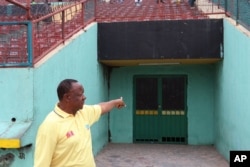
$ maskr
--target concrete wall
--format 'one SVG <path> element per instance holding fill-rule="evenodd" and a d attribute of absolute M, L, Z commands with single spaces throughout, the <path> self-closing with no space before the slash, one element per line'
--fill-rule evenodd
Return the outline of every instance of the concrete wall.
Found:
<path fill-rule="evenodd" d="M 111 97 L 116 97 L 123 96 L 123 97 L 127 104 L 126 108 L 120 111 L 110 113 L 110 124 L 111 138 L 112 142 L 119 143 L 131 143 L 133 140 L 133 76 L 143 74 L 155 75 L 160 74 L 184 74 L 188 76 L 187 96 L 188 116 L 188 144 L 192 144 L 196 145 L 201 144 L 214 144 L 214 87 L 213 89 L 214 81 L 214 65 L 171 65 L 169 66 L 143 66 L 131 67 L 113 68 L 111 75 L 110 87 Z"/>
<path fill-rule="evenodd" d="M 249 75 L 250 67 L 250 33 L 240 26 L 235 26 L 235 21 L 228 19 L 224 19 L 224 58 L 223 62 L 219 64 L 216 75 L 215 92 L 216 92 L 215 97 L 215 143 L 220 153 L 222 153 L 229 161 L 229 150 L 250 150 L 250 144 L 249 140 L 250 136 L 249 122 L 250 118 L 250 114 L 249 110 L 250 106 L 249 100 L 250 94 L 250 79 Z"/>
<path fill-rule="evenodd" d="M 43 60 L 36 65 L 35 68 L 28 69 L 24 68 L 14 68 L 0 69 L 0 88 L 1 92 L 0 97 L 0 101 L 1 105 L 0 110 L 0 122 L 8 121 L 11 122 L 11 118 L 15 117 L 17 121 L 33 120 L 31 126 L 21 139 L 22 145 L 32 143 L 33 147 L 20 150 L 25 154 L 25 159 L 18 158 L 20 151 L 16 149 L 0 149 L 0 156 L 9 153 L 14 153 L 15 158 L 11 166 L 14 167 L 18 167 L 22 166 L 29 167 L 33 167 L 33 157 L 36 134 L 38 127 L 48 113 L 53 110 L 54 106 L 58 102 L 56 91 L 57 86 L 61 80 L 68 78 L 72 78 L 76 79 L 82 83 L 85 89 L 85 94 L 87 98 L 86 104 L 94 104 L 99 102 L 108 100 L 108 91 L 105 71 L 97 61 L 97 24 L 92 24 L 87 28 L 87 32 L 81 32 L 63 46 L 60 46 Z M 108 142 L 108 115 L 102 117 L 100 121 L 92 127 L 93 143 L 94 152 L 95 154 Z"/>
<path fill-rule="evenodd" d="M 33 103 L 34 99 L 32 98 L 33 96 L 33 69 L 25 68 L 1 68 L 0 71 L 0 92 L 1 90 L 0 97 L 0 121 L 5 122 L 12 122 L 11 120 L 12 118 L 16 118 L 16 122 L 23 122 L 26 120 L 32 120 L 33 118 Z"/>

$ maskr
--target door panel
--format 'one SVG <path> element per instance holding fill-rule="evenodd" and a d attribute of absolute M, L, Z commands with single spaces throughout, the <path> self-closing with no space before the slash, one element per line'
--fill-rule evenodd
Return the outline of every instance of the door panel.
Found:
<path fill-rule="evenodd" d="M 155 129 L 157 129 L 158 125 L 158 121 L 157 117 L 158 113 L 158 92 L 157 88 L 158 80 L 157 78 L 137 78 L 135 82 L 136 86 L 136 113 L 135 111 L 136 119 L 136 125 L 134 128 L 134 133 L 138 135 L 136 136 L 141 136 L 135 140 L 140 141 L 155 141 L 159 140 L 155 137 L 157 136 Z"/>

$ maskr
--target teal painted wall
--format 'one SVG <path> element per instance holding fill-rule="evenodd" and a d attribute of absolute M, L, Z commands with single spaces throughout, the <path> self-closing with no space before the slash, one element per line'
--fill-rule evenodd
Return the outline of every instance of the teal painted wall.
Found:
<path fill-rule="evenodd" d="M 123 96 L 124 100 L 126 101 L 127 107 L 121 111 L 115 112 L 110 113 L 110 126 L 111 138 L 112 142 L 117 143 L 132 143 L 133 139 L 133 76 L 136 75 L 146 74 L 151 75 L 166 74 L 184 74 L 188 76 L 187 96 L 188 116 L 188 144 L 192 144 L 196 145 L 201 144 L 214 144 L 214 87 L 213 89 L 214 81 L 214 65 L 171 65 L 169 66 L 146 66 L 130 67 L 114 68 L 111 73 L 110 90 L 111 94 L 109 95 L 113 98 Z"/>
<path fill-rule="evenodd" d="M 53 110 L 54 107 L 57 102 L 57 97 L 56 88 L 60 81 L 66 78 L 72 78 L 76 79 L 82 83 L 85 89 L 85 94 L 87 98 L 86 104 L 94 104 L 99 102 L 108 100 L 108 94 L 106 74 L 105 70 L 97 61 L 97 24 L 92 24 L 87 29 L 87 31 L 72 39 L 68 42 L 64 46 L 53 51 L 53 55 L 42 64 L 34 68 L 29 69 L 23 68 L 12 68 L 0 69 L 0 88 L 1 92 L 0 97 L 1 108 L 0 113 L 0 121 L 11 121 L 11 118 L 16 117 L 17 121 L 33 120 L 31 127 L 28 130 L 22 138 L 22 145 L 31 143 L 33 144 L 32 148 L 22 150 L 25 154 L 25 159 L 18 158 L 19 154 L 19 151 L 15 149 L 0 149 L 0 156 L 10 152 L 15 155 L 15 159 L 12 163 L 11 167 L 18 167 L 22 166 L 29 167 L 33 167 L 33 157 L 36 134 L 38 127 L 48 113 Z M 108 142 L 108 115 L 105 116 L 101 117 L 100 121 L 92 127 L 93 145 L 95 155 Z"/>
<path fill-rule="evenodd" d="M 5 128 L 7 130 L 3 124 L 9 125 L 14 124 L 22 125 L 26 123 L 30 123 L 33 121 L 34 113 L 33 105 L 34 101 L 33 96 L 34 98 L 33 87 L 33 69 L 25 68 L 9 68 L 5 69 L 0 69 L 0 113 L 1 135 L 6 136 L 4 135 L 10 136 L 19 134 L 23 137 L 23 133 L 21 134 L 20 130 L 15 128 L 11 128 L 7 133 L 3 134 L 2 128 Z M 21 163 L 25 166 L 31 166 L 32 161 L 32 152 L 29 150 L 24 150 L 27 159 L 23 160 L 19 160 L 18 155 L 19 157 L 19 152 L 15 149 L 8 149 L 6 150 L 0 149 L 0 156 L 7 154 L 5 153 L 10 153 L 14 154 L 17 160 L 16 161 L 14 167 L 21 166 L 17 165 Z M 31 136 L 35 133 L 31 132 L 29 133 L 25 133 L 22 142 L 23 145 L 26 145 L 32 142 Z M 16 118 L 16 122 L 12 122 L 12 118 Z M 11 134 L 8 133 L 11 132 Z"/>
<path fill-rule="evenodd" d="M 13 68 L 13 69 L 6 68 L 2 68 L 1 70 L 0 68 L 0 92 L 1 90 L 0 99 L 1 107 L 0 112 L 1 118 L 0 116 L 0 121 L 10 121 L 11 123 L 11 118 L 16 118 L 16 122 L 20 122 L 29 121 L 33 119 L 33 69 L 26 68 L 24 69 Z M 28 89 L 23 89 L 26 88 Z"/>
<path fill-rule="evenodd" d="M 249 100 L 250 94 L 250 79 L 249 75 L 250 69 L 250 34 L 248 30 L 248 35 L 238 28 L 240 26 L 235 27 L 235 22 L 231 23 L 229 20 L 225 19 L 224 22 L 224 58 L 223 62 L 218 65 L 216 76 L 217 80 L 216 81 L 215 88 L 216 92 L 215 97 L 215 128 L 216 138 L 215 142 L 216 146 L 221 154 L 229 160 L 229 150 L 250 150 L 250 131 L 249 126 L 250 114 L 249 110 L 250 106 Z"/>

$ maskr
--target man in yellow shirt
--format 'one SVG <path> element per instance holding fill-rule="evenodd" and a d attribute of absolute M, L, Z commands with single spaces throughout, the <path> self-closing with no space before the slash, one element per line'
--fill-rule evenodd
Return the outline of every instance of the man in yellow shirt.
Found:
<path fill-rule="evenodd" d="M 107 102 L 103 102 L 96 105 L 84 105 L 86 98 L 84 95 L 84 89 L 82 85 L 76 80 L 72 79 L 65 79 L 58 85 L 57 92 L 59 100 L 58 104 L 56 104 L 54 110 L 48 114 L 48 115 L 40 126 L 37 135 L 36 142 L 34 163 L 34 167 L 95 167 L 94 157 L 92 150 L 92 143 L 90 127 L 94 123 L 99 119 L 101 115 L 106 113 L 115 108 L 121 108 L 125 106 L 124 100 L 120 99 L 111 100 Z"/>

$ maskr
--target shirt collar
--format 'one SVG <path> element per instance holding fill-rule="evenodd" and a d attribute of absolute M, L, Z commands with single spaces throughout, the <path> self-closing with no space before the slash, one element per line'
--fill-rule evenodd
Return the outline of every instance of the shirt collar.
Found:
<path fill-rule="evenodd" d="M 59 116 L 63 118 L 72 117 L 73 115 L 66 112 L 59 108 L 57 104 L 56 103 L 54 110 L 55 113 Z"/>

